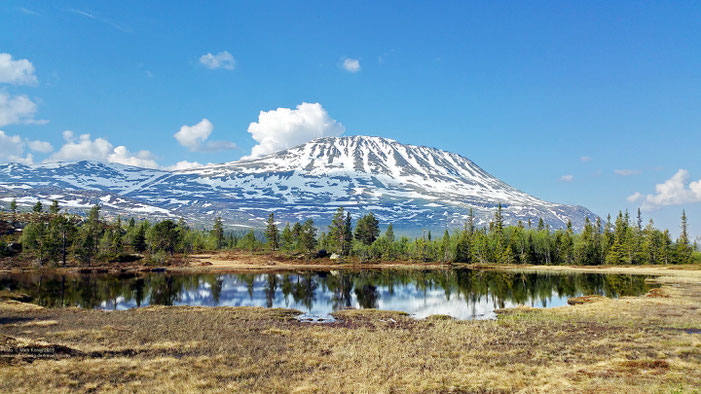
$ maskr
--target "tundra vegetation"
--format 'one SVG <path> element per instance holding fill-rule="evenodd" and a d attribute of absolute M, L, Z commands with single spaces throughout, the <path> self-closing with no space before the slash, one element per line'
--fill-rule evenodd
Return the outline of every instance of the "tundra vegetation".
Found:
<path fill-rule="evenodd" d="M 67 308 L 45 308 L 25 302 L 21 295 L 0 294 L 0 392 L 92 392 L 96 391 L 163 392 L 227 391 L 244 392 L 486 392 L 543 391 L 548 392 L 694 392 L 701 384 L 701 271 L 666 266 L 596 268 L 601 272 L 657 275 L 656 281 L 661 285 L 644 296 L 613 299 L 594 297 L 578 300 L 571 306 L 548 309 L 519 308 L 504 310 L 496 320 L 455 320 L 440 315 L 417 321 L 402 313 L 373 310 L 346 310 L 335 313 L 336 323 L 311 324 L 298 321 L 294 310 L 253 308 L 156 306 L 119 311 Z M 534 270 L 557 271 L 572 267 L 540 266 Z"/>
<path fill-rule="evenodd" d="M 46 213 L 39 201 L 30 212 L 18 212 L 14 201 L 9 212 L 0 213 L 0 256 L 10 256 L 12 260 L 36 262 L 41 266 L 54 265 L 76 265 L 89 266 L 95 262 L 106 263 L 126 262 L 144 258 L 147 263 L 166 264 L 181 261 L 183 256 L 206 251 L 242 250 L 250 252 L 267 251 L 290 256 L 296 255 L 307 259 L 332 255 L 339 260 L 360 262 L 393 261 L 482 264 L 591 265 L 687 264 L 701 261 L 697 243 L 689 239 L 686 214 L 682 211 L 680 236 L 673 241 L 669 231 L 656 229 L 651 219 L 645 226 L 639 209 L 633 221 L 627 212 L 619 212 L 615 219 L 587 221 L 579 234 L 574 232 L 571 223 L 564 229 L 551 230 L 541 219 L 509 225 L 503 222 L 501 204 L 495 211 L 494 219 L 485 227 L 476 227 L 471 209 L 463 229 L 451 231 L 446 229 L 440 237 L 433 236 L 430 231 L 424 231 L 422 236 L 411 239 L 405 236 L 396 237 L 391 223 L 382 234 L 377 218 L 371 213 L 354 220 L 348 211 L 339 207 L 327 229 L 319 233 L 312 220 L 285 224 L 281 231 L 271 212 L 264 231 L 233 232 L 225 230 L 221 218 L 216 220 L 211 230 L 194 229 L 183 221 L 164 220 L 155 222 L 130 218 L 126 222 L 119 218 L 109 221 L 100 216 L 100 206 L 94 206 L 85 217 L 63 213 L 55 200 Z"/>

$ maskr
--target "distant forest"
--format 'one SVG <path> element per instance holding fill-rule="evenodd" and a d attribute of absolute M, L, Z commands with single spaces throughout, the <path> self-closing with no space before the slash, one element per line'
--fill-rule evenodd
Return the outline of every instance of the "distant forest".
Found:
<path fill-rule="evenodd" d="M 221 218 L 216 219 L 211 230 L 193 229 L 183 219 L 155 221 L 128 219 L 105 220 L 101 215 L 99 205 L 94 206 L 86 217 L 64 213 L 55 200 L 46 210 L 39 201 L 30 212 L 19 212 L 14 200 L 8 211 L 0 212 L 0 256 L 47 265 L 85 265 L 143 260 L 147 264 L 166 264 L 194 253 L 223 250 L 244 250 L 252 253 L 267 251 L 305 259 L 329 257 L 335 260 L 349 260 L 361 262 L 394 261 L 486 264 L 593 265 L 685 264 L 701 262 L 701 254 L 696 243 L 689 240 L 686 213 L 682 211 L 680 236 L 674 241 L 668 231 L 655 228 L 651 219 L 645 226 L 639 209 L 635 219 L 631 219 L 628 212 L 619 212 L 612 223 L 610 214 L 606 222 L 586 220 L 582 233 L 575 233 L 570 222 L 566 229 L 552 230 L 540 220 L 508 226 L 504 224 L 500 204 L 488 226 L 476 228 L 472 209 L 463 228 L 436 236 L 425 230 L 422 236 L 413 238 L 395 236 L 391 223 L 382 234 L 377 218 L 371 213 L 354 220 L 349 212 L 339 207 L 326 231 L 319 232 L 311 219 L 302 222 L 288 223 L 281 229 L 271 212 L 264 232 L 242 232 L 226 231 Z"/>

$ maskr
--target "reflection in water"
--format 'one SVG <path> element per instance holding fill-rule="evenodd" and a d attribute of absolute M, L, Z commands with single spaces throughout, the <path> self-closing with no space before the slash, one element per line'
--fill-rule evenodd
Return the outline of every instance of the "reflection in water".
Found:
<path fill-rule="evenodd" d="M 44 274 L 39 273 L 0 275 L 0 289 L 23 292 L 33 297 L 38 304 L 49 307 L 73 306 L 104 309 L 123 309 L 154 305 L 253 306 L 295 308 L 312 315 L 323 317 L 336 310 L 347 308 L 373 308 L 404 311 L 421 318 L 434 314 L 445 314 L 461 319 L 494 317 L 494 309 L 522 305 L 545 307 L 565 305 L 567 298 L 583 295 L 595 294 L 611 297 L 645 294 L 649 289 L 644 276 L 589 274 L 563 274 L 521 273 L 456 269 L 422 271 L 408 270 L 305 272 L 292 272 L 253 274 L 172 274 L 167 273 L 70 275 Z"/>

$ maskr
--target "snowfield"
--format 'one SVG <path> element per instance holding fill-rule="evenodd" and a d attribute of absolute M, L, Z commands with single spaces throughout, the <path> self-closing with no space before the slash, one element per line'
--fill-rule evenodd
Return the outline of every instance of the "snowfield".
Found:
<path fill-rule="evenodd" d="M 78 211 L 98 202 L 108 214 L 151 218 L 182 217 L 191 222 L 209 225 L 219 215 L 230 225 L 263 226 L 263 218 L 273 211 L 278 221 L 295 221 L 313 217 L 319 226 L 327 225 L 337 206 L 344 206 L 355 216 L 373 211 L 384 224 L 393 223 L 396 228 L 437 229 L 462 227 L 472 207 L 478 223 L 487 224 L 501 202 L 506 223 L 542 219 L 553 228 L 563 228 L 569 218 L 577 230 L 583 226 L 585 218 L 596 219 L 595 215 L 583 207 L 546 202 L 525 193 L 499 180 L 463 156 L 429 147 L 406 145 L 381 137 L 350 136 L 320 138 L 296 147 L 263 157 L 169 172 L 165 171 L 87 161 L 50 163 L 31 166 L 14 163 L 0 164 L 0 200 L 7 201 L 17 197 L 18 202 L 58 199 L 62 206 Z"/>

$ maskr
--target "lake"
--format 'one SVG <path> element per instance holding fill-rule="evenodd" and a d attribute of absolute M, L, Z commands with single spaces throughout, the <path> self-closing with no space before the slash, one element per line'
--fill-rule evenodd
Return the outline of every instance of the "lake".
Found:
<path fill-rule="evenodd" d="M 646 276 L 607 274 L 575 273 L 562 274 L 472 270 L 468 269 L 447 269 L 443 270 L 366 270 L 344 271 L 297 271 L 272 273 L 210 274 L 188 273 L 70 274 L 64 275 L 40 273 L 0 274 L 0 289 L 23 292 L 33 297 L 35 303 L 47 307 L 73 306 L 109 310 L 119 310 L 156 305 L 222 306 L 249 306 L 290 308 L 302 310 L 304 319 L 326 321 L 332 312 L 347 308 L 369 308 L 403 311 L 417 318 L 438 314 L 449 315 L 459 319 L 487 319 L 496 317 L 495 309 L 523 305 L 541 308 L 566 305 L 567 298 L 593 294 L 609 297 L 644 295 L 652 286 L 645 282 Z"/>

